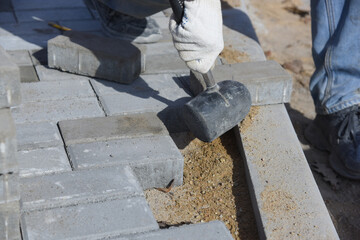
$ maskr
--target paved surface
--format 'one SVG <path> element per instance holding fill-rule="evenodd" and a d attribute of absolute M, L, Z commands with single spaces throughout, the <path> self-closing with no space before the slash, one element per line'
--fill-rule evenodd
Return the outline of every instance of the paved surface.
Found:
<path fill-rule="evenodd" d="M 6 50 L 0 51 L 6 58 L 0 58 L 0 72 L 9 78 L 1 78 L 0 85 L 5 83 L 5 88 L 0 88 L 0 109 L 0 117 L 0 132 L 8 136 L 5 140 L 0 137 L 1 143 L 6 143 L 6 150 L 14 154 L 6 158 L 0 155 L 1 167 L 9 169 L 13 163 L 15 171 L 0 175 L 0 193 L 6 192 L 6 198 L 0 194 L 0 210 L 6 218 L 0 220 L 7 223 L 7 234 L 3 239 L 19 239 L 19 210 L 22 214 L 20 222 L 23 239 L 102 239 L 106 238 L 123 239 L 233 239 L 224 224 L 218 221 L 163 230 L 159 228 L 142 193 L 143 188 L 164 187 L 173 179 L 176 185 L 182 185 L 183 158 L 168 133 L 188 130 L 181 120 L 181 107 L 199 91 L 200 82 L 195 88 L 189 81 L 189 71 L 180 59 L 172 45 L 171 37 L 167 29 L 168 16 L 162 12 L 153 16 L 162 28 L 164 36 L 160 42 L 140 47 L 141 57 L 137 56 L 131 64 L 137 68 L 122 74 L 122 82 L 133 82 L 127 85 L 96 78 L 97 56 L 87 55 L 83 60 L 91 59 L 91 68 L 82 73 L 78 63 L 76 72 L 91 76 L 83 76 L 51 69 L 58 54 L 52 51 L 48 62 L 48 40 L 64 38 L 59 31 L 36 19 L 51 20 L 73 29 L 102 37 L 101 28 L 95 13 L 88 9 L 81 0 L 52 1 L 42 0 L 6 0 L 0 6 L 0 46 Z M 225 33 L 225 43 L 246 54 L 248 63 L 231 65 L 221 58 L 217 60 L 215 74 L 218 79 L 229 78 L 244 82 L 252 94 L 256 104 L 284 103 L 290 98 L 291 80 L 275 62 L 266 62 L 261 48 L 254 40 L 239 33 L 230 23 L 237 17 L 236 12 L 227 9 L 224 13 Z M 110 65 L 118 60 L 108 56 L 104 58 Z M 101 69 L 102 73 L 111 76 L 115 73 Z M 264 222 L 266 230 L 269 226 L 260 215 L 259 222 Z M 252 73 L 260 67 L 262 75 Z M 20 102 L 21 94 L 23 99 L 21 105 L 8 109 Z M 14 123 L 18 142 L 16 151 Z M 21 79 L 22 84 L 14 82 L 12 78 Z M 18 160 L 8 161 L 15 156 L 17 150 Z M 142 71 L 141 75 L 134 79 L 123 79 L 138 75 Z M 21 197 L 21 208 L 19 209 L 19 193 Z M 273 78 L 263 78 L 270 74 Z M 12 187 L 4 190 L 4 186 Z"/>

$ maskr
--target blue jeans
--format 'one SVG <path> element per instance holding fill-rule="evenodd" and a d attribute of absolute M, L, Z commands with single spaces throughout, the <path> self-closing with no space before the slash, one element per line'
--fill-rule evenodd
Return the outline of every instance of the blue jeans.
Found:
<path fill-rule="evenodd" d="M 354 105 L 360 103 L 360 0 L 312 0 L 311 4 L 313 53 L 313 57 L 316 69 L 310 81 L 310 89 L 316 109 L 317 114 L 330 114 Z"/>

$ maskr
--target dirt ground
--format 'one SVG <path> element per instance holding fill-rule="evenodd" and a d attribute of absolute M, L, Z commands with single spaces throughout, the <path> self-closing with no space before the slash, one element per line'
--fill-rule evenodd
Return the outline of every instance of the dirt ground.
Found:
<path fill-rule="evenodd" d="M 309 0 L 227 0 L 231 6 L 241 6 L 248 13 L 256 32 L 260 43 L 268 59 L 272 59 L 280 63 L 293 76 L 293 90 L 291 102 L 287 105 L 287 109 L 314 176 L 327 207 L 341 239 L 360 239 L 360 182 L 344 179 L 337 175 L 328 165 L 328 153 L 319 151 L 311 147 L 304 137 L 304 130 L 315 116 L 314 106 L 308 89 L 310 77 L 314 70 L 314 66 L 311 54 L 311 24 Z M 257 239 L 256 227 L 245 179 L 243 164 L 235 144 L 235 139 L 231 132 L 211 143 L 203 143 L 197 140 L 193 140 L 190 135 L 172 135 L 185 157 L 184 180 L 184 185 L 165 193 L 158 190 L 146 190 L 146 196 L 157 220 L 161 223 L 163 227 L 214 220 L 223 220 L 235 239 Z M 237 57 L 230 49 L 225 49 L 224 54 L 229 56 L 236 61 Z"/>

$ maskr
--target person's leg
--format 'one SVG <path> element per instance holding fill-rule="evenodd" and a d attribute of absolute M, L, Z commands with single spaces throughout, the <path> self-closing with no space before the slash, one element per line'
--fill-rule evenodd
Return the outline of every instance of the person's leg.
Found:
<path fill-rule="evenodd" d="M 101 1 L 112 9 L 121 13 L 135 17 L 140 18 L 144 18 L 170 7 L 169 1 L 167 0 L 101 0 Z"/>
<path fill-rule="evenodd" d="M 124 40 L 133 41 L 137 43 L 146 43 L 157 42 L 162 38 L 161 31 L 155 20 L 148 16 L 167 8 L 169 4 L 167 0 L 85 0 L 83 1 L 90 7 L 94 8 L 98 12 L 100 21 L 103 27 L 103 31 L 107 36 L 117 38 Z M 89 5 L 89 1 L 93 4 Z"/>
<path fill-rule="evenodd" d="M 314 101 L 317 114 L 330 114 L 354 105 L 360 103 L 360 0 L 313 0 L 311 8 L 312 19 L 313 57 L 316 68 L 315 72 L 311 79 L 310 88 Z"/>
<path fill-rule="evenodd" d="M 360 1 L 356 0 L 312 0 L 311 5 L 312 21 L 313 55 L 316 70 L 311 79 L 310 84 L 310 88 L 316 109 L 317 115 L 314 121 L 305 132 L 305 136 L 312 144 L 321 149 L 325 149 L 331 152 L 330 157 L 330 166 L 342 176 L 355 179 L 360 179 L 360 108 L 358 105 L 360 102 L 360 19 L 359 15 L 360 9 Z"/>

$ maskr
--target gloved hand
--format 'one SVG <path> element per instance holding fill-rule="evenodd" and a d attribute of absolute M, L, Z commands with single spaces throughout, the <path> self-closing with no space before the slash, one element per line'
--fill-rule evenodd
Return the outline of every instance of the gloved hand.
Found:
<path fill-rule="evenodd" d="M 185 5 L 184 14 L 181 24 L 177 24 L 172 14 L 169 25 L 169 28 L 172 35 L 175 48 L 177 49 L 182 60 L 184 60 L 190 69 L 202 73 L 206 73 L 211 68 L 220 52 L 221 52 L 224 46 L 222 28 L 222 16 L 220 0 L 185 0 L 184 5 Z"/>

